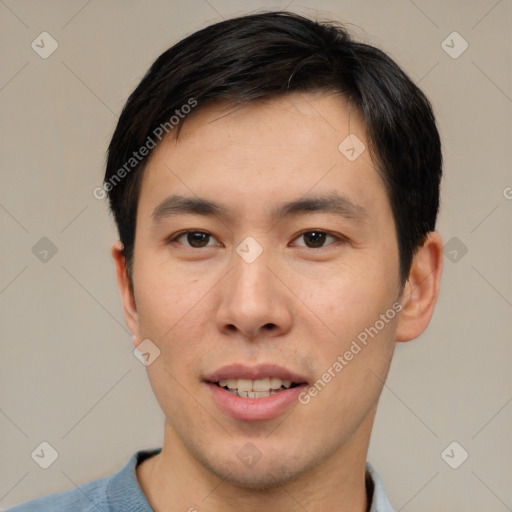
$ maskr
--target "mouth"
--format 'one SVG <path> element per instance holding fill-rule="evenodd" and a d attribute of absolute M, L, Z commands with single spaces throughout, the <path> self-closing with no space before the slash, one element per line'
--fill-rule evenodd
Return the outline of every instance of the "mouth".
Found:
<path fill-rule="evenodd" d="M 269 420 L 278 416 L 298 401 L 298 395 L 308 384 L 303 376 L 289 371 L 279 366 L 270 364 L 253 367 L 236 364 L 226 366 L 202 379 L 210 390 L 214 404 L 224 413 L 237 420 L 246 421 Z"/>
<path fill-rule="evenodd" d="M 238 379 L 232 378 L 228 379 L 224 379 L 213 383 L 237 397 L 253 399 L 265 398 L 279 393 L 288 389 L 292 389 L 306 383 L 293 382 L 290 380 L 284 380 L 278 377 L 268 377 L 254 380 L 248 379 Z"/>

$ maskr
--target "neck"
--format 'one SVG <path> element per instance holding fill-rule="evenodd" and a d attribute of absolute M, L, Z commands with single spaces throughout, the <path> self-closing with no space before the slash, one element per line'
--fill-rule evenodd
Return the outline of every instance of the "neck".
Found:
<path fill-rule="evenodd" d="M 137 477 L 144 493 L 155 512 L 175 512 L 179 511 L 202 512 L 254 512 L 263 509 L 269 512 L 294 512 L 299 511 L 318 512 L 326 510 L 336 510 L 340 512 L 367 512 L 369 508 L 365 483 L 365 465 L 373 416 L 372 414 L 340 449 L 294 480 L 267 489 L 253 489 L 236 486 L 227 479 L 219 477 L 193 457 L 183 444 L 169 423 L 165 423 L 164 441 L 161 453 L 148 459 L 137 467 Z"/>

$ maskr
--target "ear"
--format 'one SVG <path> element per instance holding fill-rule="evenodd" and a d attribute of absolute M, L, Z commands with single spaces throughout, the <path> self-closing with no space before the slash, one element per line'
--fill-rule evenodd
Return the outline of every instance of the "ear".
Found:
<path fill-rule="evenodd" d="M 114 260 L 116 271 L 117 282 L 123 304 L 124 316 L 127 324 L 134 336 L 134 345 L 137 344 L 139 325 L 137 309 L 134 294 L 126 268 L 126 261 L 124 253 L 124 247 L 121 241 L 117 241 L 112 246 L 111 252 Z"/>
<path fill-rule="evenodd" d="M 403 342 L 413 340 L 423 333 L 431 320 L 438 297 L 443 263 L 443 243 L 440 235 L 434 231 L 429 233 L 423 245 L 417 251 L 413 259 L 408 279 L 404 288 L 401 304 L 403 308 L 399 315 L 395 337 L 397 341 Z"/>

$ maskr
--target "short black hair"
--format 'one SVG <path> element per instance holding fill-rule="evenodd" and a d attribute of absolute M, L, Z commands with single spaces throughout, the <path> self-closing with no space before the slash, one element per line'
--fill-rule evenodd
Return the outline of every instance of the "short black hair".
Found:
<path fill-rule="evenodd" d="M 178 134 L 188 112 L 214 102 L 225 101 L 242 104 L 296 92 L 334 91 L 340 93 L 363 114 L 370 153 L 385 184 L 394 217 L 400 257 L 400 283 L 406 283 L 415 251 L 422 245 L 429 231 L 434 231 L 439 207 L 439 193 L 442 170 L 441 143 L 430 101 L 393 60 L 382 51 L 370 45 L 354 41 L 340 23 L 333 21 L 314 21 L 293 13 L 274 11 L 232 18 L 206 27 L 181 40 L 158 57 L 126 102 L 109 146 L 104 185 L 124 249 L 128 275 L 131 282 L 137 208 L 144 168 L 151 150 L 166 133 Z"/>

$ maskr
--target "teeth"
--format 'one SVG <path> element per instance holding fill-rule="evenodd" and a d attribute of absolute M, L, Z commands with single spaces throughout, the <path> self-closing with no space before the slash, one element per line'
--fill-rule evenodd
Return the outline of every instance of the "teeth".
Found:
<path fill-rule="evenodd" d="M 274 390 L 277 389 L 279 389 L 282 385 L 282 380 L 278 378 L 270 378 L 270 388 Z"/>
<path fill-rule="evenodd" d="M 254 399 L 259 398 L 264 398 L 275 394 L 279 392 L 280 391 L 275 390 L 263 391 L 242 391 L 229 389 L 228 391 L 232 394 L 243 398 L 250 398 Z"/>
<path fill-rule="evenodd" d="M 237 387 L 238 391 L 243 391 L 247 392 L 249 391 L 253 391 L 253 381 L 248 379 L 238 379 L 238 383 Z"/>
<path fill-rule="evenodd" d="M 223 388 L 227 388 L 231 391 L 238 392 L 238 396 L 244 396 L 252 398 L 258 398 L 256 395 L 264 393 L 264 396 L 270 396 L 269 393 L 274 394 L 283 387 L 287 389 L 291 387 L 293 381 L 289 380 L 284 380 L 274 377 L 266 378 L 253 380 L 247 379 L 223 379 L 218 382 L 218 385 Z"/>
<path fill-rule="evenodd" d="M 247 397 L 250 398 L 262 398 L 270 396 L 270 391 L 250 391 L 248 392 L 247 393 Z M 239 395 L 239 396 L 243 396 L 243 394 L 240 394 L 241 393 L 239 390 Z"/>
<path fill-rule="evenodd" d="M 269 378 L 266 378 L 262 379 L 258 379 L 253 381 L 252 386 L 252 390 L 255 392 L 262 392 L 267 391 L 271 388 L 270 384 L 270 380 Z"/>

